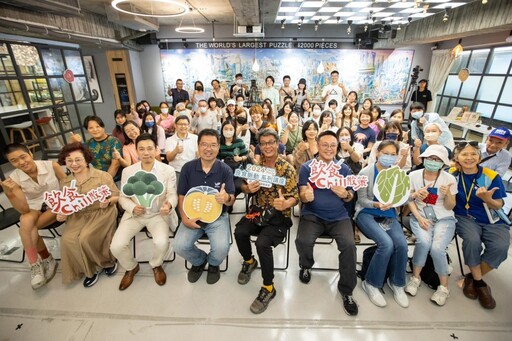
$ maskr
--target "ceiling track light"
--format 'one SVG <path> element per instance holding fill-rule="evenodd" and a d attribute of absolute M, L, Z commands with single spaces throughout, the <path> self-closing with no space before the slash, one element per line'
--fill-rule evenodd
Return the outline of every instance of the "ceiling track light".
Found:
<path fill-rule="evenodd" d="M 485 4 L 483 5 L 487 4 L 488 0 L 482 0 L 482 4 Z"/>
<path fill-rule="evenodd" d="M 443 23 L 444 23 L 448 22 L 449 18 L 448 12 L 446 8 L 445 9 L 444 14 L 442 19 Z"/>
<path fill-rule="evenodd" d="M 397 28 L 397 31 L 399 31 L 403 28 L 401 28 L 401 24 L 399 24 Z"/>
<path fill-rule="evenodd" d="M 411 23 L 412 19 L 412 17 L 408 17 L 407 21 L 408 19 L 408 24 L 406 25 L 409 25 Z"/>
<path fill-rule="evenodd" d="M 318 30 L 319 22 L 319 20 L 315 20 L 315 24 L 314 29 L 316 32 Z"/>
<path fill-rule="evenodd" d="M 284 30 L 285 28 L 285 20 L 287 19 L 282 19 L 281 22 L 281 29 Z"/>
<path fill-rule="evenodd" d="M 351 26 L 353 22 L 352 20 L 348 20 L 347 22 L 348 22 L 347 34 L 348 34 L 350 35 L 352 30 L 351 27 Z"/>
<path fill-rule="evenodd" d="M 341 20 L 341 17 L 338 16 L 337 18 L 337 22 L 335 23 L 340 24 Z"/>
<path fill-rule="evenodd" d="M 426 14 L 427 14 L 427 13 L 429 6 L 430 5 L 426 4 L 423 6 L 423 13 Z"/>
<path fill-rule="evenodd" d="M 298 23 L 298 30 L 300 30 L 304 20 L 304 19 L 303 15 L 301 18 L 300 16 L 300 19 Z"/>

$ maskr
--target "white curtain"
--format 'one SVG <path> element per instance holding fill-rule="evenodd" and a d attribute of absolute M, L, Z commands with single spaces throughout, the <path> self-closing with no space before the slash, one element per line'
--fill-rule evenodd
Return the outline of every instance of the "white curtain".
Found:
<path fill-rule="evenodd" d="M 432 56 L 429 74 L 429 83 L 428 87 L 432 94 L 432 101 L 430 111 L 434 112 L 436 107 L 437 93 L 442 90 L 442 88 L 448 76 L 450 70 L 455 60 L 451 53 L 451 49 L 446 49 L 444 50 L 434 50 Z"/>

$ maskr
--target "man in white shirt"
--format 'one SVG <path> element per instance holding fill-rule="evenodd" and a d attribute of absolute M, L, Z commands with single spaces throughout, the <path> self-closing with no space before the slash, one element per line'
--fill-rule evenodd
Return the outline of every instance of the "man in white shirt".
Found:
<path fill-rule="evenodd" d="M 511 153 L 506 149 L 509 143 L 511 134 L 509 129 L 505 127 L 498 127 L 493 129 L 487 138 L 486 142 L 479 144 L 481 151 L 481 161 L 480 165 L 484 167 L 489 168 L 495 171 L 503 178 L 505 174 L 510 166 L 512 159 Z"/>
<path fill-rule="evenodd" d="M 125 211 L 118 228 L 112 240 L 110 250 L 126 271 L 119 285 L 119 290 L 125 290 L 132 284 L 134 277 L 140 269 L 138 262 L 134 258 L 130 246 L 131 239 L 145 227 L 151 234 L 154 246 L 153 255 L 149 263 L 153 270 L 155 281 L 160 287 L 166 283 L 166 274 L 162 267 L 163 261 L 169 247 L 169 228 L 176 230 L 178 221 L 175 209 L 178 202 L 175 171 L 172 167 L 161 162 L 157 162 L 154 157 L 157 147 L 150 134 L 141 134 L 136 140 L 136 146 L 140 161 L 124 169 L 122 173 L 121 184 L 121 192 L 119 203 Z M 156 198 L 145 206 L 133 196 L 128 197 L 126 191 L 129 190 L 125 186 L 134 183 L 128 179 L 141 171 L 149 173 L 135 183 L 133 187 L 142 182 L 147 184 L 146 178 L 153 178 L 148 187 L 152 187 L 152 192 L 148 190 L 144 195 L 155 192 Z M 158 195 L 155 191 L 157 181 L 163 185 L 163 191 Z"/>
<path fill-rule="evenodd" d="M 182 166 L 187 162 L 197 158 L 197 135 L 193 134 L 189 132 L 190 122 L 189 116 L 181 115 L 175 118 L 176 134 L 166 139 L 166 157 L 170 165 L 175 169 L 177 182 L 179 182 L 179 178 Z"/>
<path fill-rule="evenodd" d="M 328 108 L 329 106 L 328 104 L 330 100 L 335 99 L 341 109 L 345 103 L 343 101 L 343 96 L 347 97 L 348 93 L 345 87 L 343 82 L 339 83 L 339 72 L 334 69 L 331 73 L 331 84 L 324 86 L 322 93 L 322 99 L 325 103 L 323 108 Z"/>

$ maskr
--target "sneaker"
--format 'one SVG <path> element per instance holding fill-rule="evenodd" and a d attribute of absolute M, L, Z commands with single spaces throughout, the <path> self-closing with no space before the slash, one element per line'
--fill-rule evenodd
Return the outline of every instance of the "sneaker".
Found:
<path fill-rule="evenodd" d="M 259 314 L 264 312 L 267 308 L 271 300 L 276 296 L 276 292 L 275 288 L 270 292 L 266 289 L 262 287 L 259 292 L 259 293 L 257 297 L 253 302 L 250 307 L 251 312 L 255 314 Z"/>
<path fill-rule="evenodd" d="M 55 275 L 58 265 L 58 263 L 51 255 L 47 258 L 42 260 L 41 262 L 43 266 L 45 278 L 45 283 L 47 283 L 51 281 Z"/>
<path fill-rule="evenodd" d="M 97 271 L 92 277 L 86 277 L 83 282 L 83 286 L 87 288 L 92 287 L 98 281 L 99 277 L 99 275 L 101 271 Z"/>
<path fill-rule="evenodd" d="M 109 277 L 113 276 L 117 271 L 118 269 L 118 263 L 116 262 L 113 263 L 115 264 L 111 267 L 105 268 L 104 270 L 105 274 Z"/>
<path fill-rule="evenodd" d="M 242 268 L 239 274 L 238 275 L 238 283 L 244 285 L 248 283 L 250 279 L 251 275 L 252 272 L 257 268 L 258 264 L 257 260 L 253 258 L 253 262 L 254 263 L 250 264 L 244 261 L 242 264 Z"/>
<path fill-rule="evenodd" d="M 352 316 L 356 316 L 358 313 L 358 306 L 352 295 L 342 295 L 343 305 L 344 310 L 347 315 Z"/>
<path fill-rule="evenodd" d="M 404 290 L 404 291 L 412 296 L 416 296 L 418 289 L 421 285 L 421 281 L 420 279 L 415 277 L 416 276 L 411 276 Z"/>
<path fill-rule="evenodd" d="M 30 265 L 31 275 L 31 285 L 34 290 L 39 288 L 45 284 L 45 278 L 43 265 L 42 265 L 40 260 L 39 260 L 35 263 Z"/>
<path fill-rule="evenodd" d="M 302 283 L 307 284 L 310 282 L 311 278 L 311 270 L 312 269 L 308 268 L 301 267 L 301 269 L 299 273 L 299 278 Z"/>
<path fill-rule="evenodd" d="M 215 284 L 220 278 L 220 271 L 219 266 L 217 266 L 209 265 L 208 268 L 207 278 L 206 280 L 208 284 Z"/>
<path fill-rule="evenodd" d="M 437 289 L 431 297 L 430 300 L 436 303 L 437 305 L 442 306 L 446 303 L 446 300 L 449 296 L 449 289 L 443 285 L 439 285 Z"/>
<path fill-rule="evenodd" d="M 204 262 L 204 263 L 198 266 L 192 266 L 188 273 L 188 280 L 190 283 L 194 283 L 198 281 L 201 276 L 203 272 L 205 267 L 206 267 L 207 261 Z"/>
<path fill-rule="evenodd" d="M 397 304 L 406 309 L 409 305 L 409 303 L 407 295 L 405 294 L 404 287 L 399 287 L 391 283 L 390 279 L 388 277 L 387 282 L 387 283 L 390 288 L 393 291 L 395 302 L 396 300 Z"/>
<path fill-rule="evenodd" d="M 371 302 L 375 305 L 379 307 L 384 307 L 388 304 L 378 288 L 374 287 L 365 281 L 362 282 L 362 287 L 368 296 Z"/>

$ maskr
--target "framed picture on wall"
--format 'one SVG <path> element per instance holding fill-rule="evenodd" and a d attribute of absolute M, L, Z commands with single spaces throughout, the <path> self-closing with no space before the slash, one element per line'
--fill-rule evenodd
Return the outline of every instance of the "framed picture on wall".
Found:
<path fill-rule="evenodd" d="M 85 67 L 85 72 L 86 78 L 90 88 L 91 94 L 91 99 L 95 103 L 103 103 L 102 95 L 98 79 L 98 75 L 95 66 L 94 61 L 92 56 L 83 56 Z"/>

